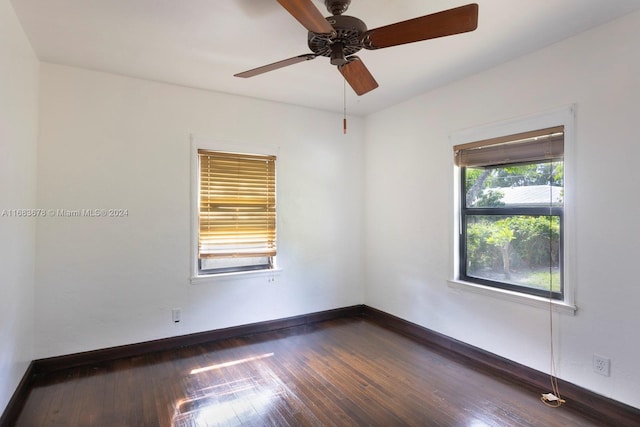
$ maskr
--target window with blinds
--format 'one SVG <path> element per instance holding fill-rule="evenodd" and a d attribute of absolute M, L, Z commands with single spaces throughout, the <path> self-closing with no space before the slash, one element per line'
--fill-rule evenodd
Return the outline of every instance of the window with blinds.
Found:
<path fill-rule="evenodd" d="M 198 149 L 199 176 L 198 191 L 198 269 L 201 274 L 207 274 L 272 268 L 276 250 L 276 156 L 223 152 Z"/>
<path fill-rule="evenodd" d="M 460 209 L 460 251 L 459 276 L 463 281 L 559 300 L 563 299 L 564 147 L 564 126 L 558 126 L 454 146 L 454 162 L 460 169 L 461 186 Z"/>

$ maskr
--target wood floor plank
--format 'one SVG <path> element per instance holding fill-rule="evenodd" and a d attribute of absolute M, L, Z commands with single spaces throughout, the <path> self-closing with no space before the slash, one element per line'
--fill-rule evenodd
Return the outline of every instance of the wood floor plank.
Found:
<path fill-rule="evenodd" d="M 603 426 L 586 415 L 577 413 L 566 407 L 551 409 L 540 402 L 538 392 L 480 370 L 442 349 L 432 348 L 360 317 L 333 320 L 124 359 L 38 376 L 16 424 L 20 427 L 58 426 L 75 427 L 151 426 L 155 427 L 306 426 L 537 426 Z"/>

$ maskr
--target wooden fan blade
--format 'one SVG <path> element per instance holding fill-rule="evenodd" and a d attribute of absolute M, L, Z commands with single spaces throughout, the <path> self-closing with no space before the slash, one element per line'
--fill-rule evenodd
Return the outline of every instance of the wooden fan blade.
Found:
<path fill-rule="evenodd" d="M 294 57 L 263 66 L 239 73 L 234 75 L 236 77 L 248 78 L 271 71 L 291 65 L 301 62 L 311 60 L 316 58 L 316 54 L 305 54 Z"/>
<path fill-rule="evenodd" d="M 378 87 L 378 84 L 363 62 L 356 56 L 350 56 L 346 64 L 338 67 L 339 70 L 358 96 L 360 96 Z"/>
<path fill-rule="evenodd" d="M 474 3 L 459 7 L 377 28 L 367 31 L 363 36 L 363 46 L 368 49 L 377 49 L 415 42 L 462 33 L 476 30 L 478 23 L 478 5 Z"/>
<path fill-rule="evenodd" d="M 280 4 L 310 32 L 321 34 L 330 34 L 334 32 L 333 28 L 318 9 L 314 6 L 311 0 L 277 0 Z"/>

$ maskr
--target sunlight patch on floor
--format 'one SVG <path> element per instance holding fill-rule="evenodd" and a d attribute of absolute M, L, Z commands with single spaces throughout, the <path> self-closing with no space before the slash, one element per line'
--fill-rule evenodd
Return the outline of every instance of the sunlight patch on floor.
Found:
<path fill-rule="evenodd" d="M 262 355 L 226 362 L 205 367 L 191 370 L 190 373 L 192 375 L 204 372 L 232 366 L 266 358 L 271 357 L 275 354 L 273 353 L 267 353 Z"/>

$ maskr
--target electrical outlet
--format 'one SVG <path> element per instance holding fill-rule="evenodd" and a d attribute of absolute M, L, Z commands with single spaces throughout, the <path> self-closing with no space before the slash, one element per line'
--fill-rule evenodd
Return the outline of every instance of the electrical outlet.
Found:
<path fill-rule="evenodd" d="M 172 309 L 172 319 L 174 323 L 179 323 L 181 320 L 181 309 L 179 308 L 176 308 Z"/>
<path fill-rule="evenodd" d="M 610 359 L 600 355 L 594 354 L 593 357 L 593 370 L 594 372 L 604 376 L 610 376 L 610 363 L 611 363 Z"/>

